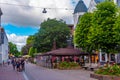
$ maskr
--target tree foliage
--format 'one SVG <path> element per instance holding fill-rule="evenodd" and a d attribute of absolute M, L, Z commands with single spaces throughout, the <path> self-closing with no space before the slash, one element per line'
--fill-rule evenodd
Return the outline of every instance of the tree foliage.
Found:
<path fill-rule="evenodd" d="M 34 35 L 30 35 L 27 39 L 26 41 L 26 45 L 22 47 L 21 52 L 23 55 L 27 55 L 29 52 L 30 47 L 33 47 L 34 37 Z"/>
<path fill-rule="evenodd" d="M 29 52 L 29 48 L 32 46 L 26 45 L 21 48 L 21 52 L 23 55 L 27 55 Z"/>
<path fill-rule="evenodd" d="M 66 23 L 61 20 L 52 19 L 48 19 L 42 23 L 41 22 L 41 26 L 39 32 L 34 35 L 35 37 L 34 43 L 34 47 L 37 48 L 38 51 L 41 52 L 46 52 L 51 50 L 53 46 L 53 43 L 55 40 L 56 44 L 57 49 L 58 48 L 62 47 L 66 47 L 67 44 L 66 43 L 67 37 L 65 36 L 69 36 L 70 32 L 69 28 L 67 28 L 69 27 L 65 24 Z"/>
<path fill-rule="evenodd" d="M 90 48 L 91 44 L 89 43 L 88 42 L 88 38 L 89 30 L 92 24 L 91 25 L 92 18 L 92 14 L 90 13 L 85 13 L 80 19 L 79 17 L 80 21 L 77 26 L 75 30 L 75 32 L 74 41 L 77 47 L 81 47 L 82 49 L 87 51 L 90 52 L 91 51 Z"/>
<path fill-rule="evenodd" d="M 118 14 L 118 9 L 116 5 L 111 1 L 107 1 L 109 0 L 106 1 L 101 3 L 96 6 L 97 9 L 92 13 L 89 13 L 83 15 L 83 16 L 80 20 L 80 24 L 78 24 L 76 29 L 75 32 L 75 42 L 76 44 L 84 49 L 85 47 L 89 51 L 90 48 L 90 51 L 98 49 L 102 49 L 102 51 L 104 51 L 108 53 L 113 52 L 115 52 L 119 50 L 116 47 L 120 45 L 119 42 L 120 44 L 120 37 L 118 37 L 120 30 L 119 25 L 120 21 L 119 16 L 120 14 Z M 90 14 L 92 15 L 92 17 L 88 16 Z"/>
<path fill-rule="evenodd" d="M 101 49 L 106 52 L 108 53 L 114 51 L 115 46 L 117 45 L 115 39 L 113 38 L 114 34 L 112 33 L 116 31 L 113 30 L 116 19 L 117 7 L 113 2 L 109 1 L 106 1 L 97 5 L 97 10 L 92 14 L 94 14 L 93 16 L 93 20 L 92 24 L 93 24 L 90 30 L 91 34 L 88 36 L 90 41 L 92 41 L 94 44 L 96 49 Z"/>
<path fill-rule="evenodd" d="M 27 42 L 26 43 L 31 45 L 32 47 L 34 39 L 34 35 L 30 35 L 27 39 Z"/>
<path fill-rule="evenodd" d="M 9 50 L 10 54 L 12 54 L 17 57 L 20 55 L 22 54 L 18 51 L 18 50 L 16 45 L 11 42 L 9 42 Z"/>
<path fill-rule="evenodd" d="M 29 55 L 32 57 L 34 57 L 35 49 L 32 47 L 30 47 L 29 51 Z"/>

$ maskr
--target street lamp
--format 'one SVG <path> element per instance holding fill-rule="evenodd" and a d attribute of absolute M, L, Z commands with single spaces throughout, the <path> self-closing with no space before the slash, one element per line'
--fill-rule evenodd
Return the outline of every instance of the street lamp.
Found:
<path fill-rule="evenodd" d="M 44 8 L 42 12 L 43 13 L 47 13 L 46 8 Z"/>

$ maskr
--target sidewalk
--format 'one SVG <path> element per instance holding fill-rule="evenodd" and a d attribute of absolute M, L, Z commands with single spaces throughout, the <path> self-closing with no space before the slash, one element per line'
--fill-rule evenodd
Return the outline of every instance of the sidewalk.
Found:
<path fill-rule="evenodd" d="M 22 72 L 17 72 L 15 69 L 14 71 L 11 64 L 9 65 L 5 64 L 4 66 L 0 65 L 0 80 L 25 80 L 23 75 Z"/>

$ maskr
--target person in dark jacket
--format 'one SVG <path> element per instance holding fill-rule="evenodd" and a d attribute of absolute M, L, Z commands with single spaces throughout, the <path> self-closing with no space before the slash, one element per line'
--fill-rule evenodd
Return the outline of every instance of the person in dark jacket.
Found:
<path fill-rule="evenodd" d="M 11 64 L 12 62 L 13 69 L 15 70 L 16 63 L 16 59 L 12 59 Z"/>

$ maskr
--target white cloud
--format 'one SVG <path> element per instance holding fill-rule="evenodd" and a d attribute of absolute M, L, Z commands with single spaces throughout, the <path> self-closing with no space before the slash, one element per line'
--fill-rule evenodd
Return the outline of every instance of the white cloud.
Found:
<path fill-rule="evenodd" d="M 26 38 L 27 40 L 28 36 L 19 36 L 15 34 L 7 34 L 7 35 L 9 42 L 11 42 L 15 44 L 16 44 L 17 47 L 19 51 L 20 51 L 22 47 L 26 44 Z"/>
<path fill-rule="evenodd" d="M 70 9 L 74 9 L 75 6 L 79 0 L 0 0 L 0 3 L 9 3 L 7 4 L 0 4 L 0 6 L 2 10 L 3 14 L 2 19 L 2 23 L 8 23 L 6 24 L 10 23 L 14 25 L 25 26 L 39 26 L 41 22 L 48 18 L 48 17 L 51 18 L 57 18 L 65 20 L 66 22 L 72 24 L 73 22 L 73 14 L 71 14 L 75 11 L 73 10 L 65 10 L 65 8 Z M 19 36 L 13 33 L 14 34 L 9 34 L 7 35 L 10 42 L 12 42 L 18 46 L 16 47 L 20 50 L 22 46 L 24 46 L 26 44 L 26 40 L 28 36 Z M 45 14 L 42 13 L 43 8 L 47 8 L 47 13 Z M 15 6 L 17 5 L 21 5 L 32 6 L 37 6 L 35 7 L 31 7 Z M 91 1 L 89 0 L 84 0 L 88 7 L 89 2 Z M 75 4 L 73 6 L 72 2 L 75 2 Z M 17 4 L 15 5 L 8 5 L 10 4 Z"/>
<path fill-rule="evenodd" d="M 79 0 L 0 0 L 1 3 L 6 3 L 20 5 L 33 6 L 37 6 L 35 7 L 28 7 L 18 6 L 5 4 L 1 4 L 1 6 L 3 13 L 2 22 L 5 23 L 12 23 L 17 25 L 28 26 L 39 26 L 41 22 L 48 18 L 48 17 L 51 18 L 58 18 L 63 19 L 68 23 L 73 23 L 73 10 L 65 10 L 65 8 L 70 9 L 74 9 L 74 7 L 72 3 L 72 1 L 74 1 L 76 5 Z M 42 13 L 43 8 L 47 8 L 47 13 L 45 14 Z M 85 4 L 86 2 L 87 6 L 90 0 L 85 0 Z"/>

